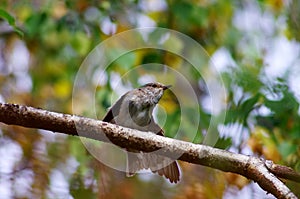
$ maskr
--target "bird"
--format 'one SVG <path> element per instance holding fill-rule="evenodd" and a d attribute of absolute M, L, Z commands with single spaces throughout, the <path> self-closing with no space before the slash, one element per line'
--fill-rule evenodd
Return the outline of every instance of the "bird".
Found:
<path fill-rule="evenodd" d="M 153 110 L 163 95 L 164 91 L 170 88 L 171 84 L 166 86 L 157 82 L 152 83 L 148 83 L 140 87 L 127 92 L 123 95 L 113 104 L 104 117 L 102 121 L 133 129 L 154 133 L 161 136 L 164 136 L 164 131 L 155 121 L 153 117 Z M 153 172 L 165 177 L 167 179 L 172 183 L 177 183 L 180 179 L 180 168 L 176 160 L 156 154 L 152 152 L 146 153 L 140 151 L 129 149 L 127 149 L 127 161 L 126 172 L 127 176 L 131 176 L 140 170 L 145 169 L 149 169 Z"/>

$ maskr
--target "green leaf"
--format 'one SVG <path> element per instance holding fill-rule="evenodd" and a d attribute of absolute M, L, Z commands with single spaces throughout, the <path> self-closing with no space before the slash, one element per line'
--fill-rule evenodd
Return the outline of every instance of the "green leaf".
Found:
<path fill-rule="evenodd" d="M 285 90 L 281 93 L 283 94 L 283 98 L 282 99 L 277 101 L 273 100 L 270 100 L 266 99 L 265 105 L 273 111 L 277 113 L 285 113 L 288 111 L 294 110 L 298 110 L 299 105 L 295 98 L 294 98 L 293 94 L 288 91 L 289 90 Z"/>
<path fill-rule="evenodd" d="M 43 29 L 47 26 L 47 22 L 46 24 L 48 18 L 47 14 L 43 12 L 42 12 L 31 15 L 25 22 L 25 25 L 27 34 L 29 37 L 36 38 L 36 36 L 41 36 L 41 34 L 45 34 L 49 31 L 47 31 Z"/>
<path fill-rule="evenodd" d="M 9 24 L 9 25 L 14 26 L 15 24 L 15 18 L 7 12 L 4 10 L 0 8 L 0 17 L 6 20 Z"/>
<path fill-rule="evenodd" d="M 244 118 L 245 120 L 248 115 L 253 109 L 255 105 L 258 101 L 260 97 L 260 94 L 259 93 L 254 96 L 244 101 L 241 106 L 240 110 L 243 115 L 244 115 Z"/>
<path fill-rule="evenodd" d="M 221 149 L 228 149 L 232 144 L 232 139 L 230 138 L 219 138 L 217 142 L 214 147 Z"/>
<path fill-rule="evenodd" d="M 21 31 L 22 30 L 18 28 L 15 23 L 15 18 L 7 12 L 4 10 L 0 8 L 0 18 L 2 18 L 7 21 L 9 25 L 13 27 L 14 31 L 22 37 L 24 36 L 24 33 Z"/>
<path fill-rule="evenodd" d="M 240 103 L 241 104 L 237 106 L 239 107 L 234 107 L 231 109 L 227 111 L 226 120 L 225 122 L 228 123 L 238 121 L 242 121 L 244 124 L 247 120 L 247 118 L 250 113 L 255 107 L 255 106 L 259 100 L 261 95 L 258 92 L 257 94 L 250 98 Z"/>
<path fill-rule="evenodd" d="M 279 150 L 280 154 L 284 157 L 286 157 L 291 154 L 296 152 L 297 150 L 297 145 L 292 144 L 287 142 L 284 142 L 279 145 Z"/>
<path fill-rule="evenodd" d="M 130 52 L 126 54 L 119 57 L 116 61 L 116 63 L 119 67 L 120 69 L 122 66 L 123 70 L 129 70 L 133 65 L 134 67 L 134 63 L 136 59 L 136 54 L 134 52 Z"/>

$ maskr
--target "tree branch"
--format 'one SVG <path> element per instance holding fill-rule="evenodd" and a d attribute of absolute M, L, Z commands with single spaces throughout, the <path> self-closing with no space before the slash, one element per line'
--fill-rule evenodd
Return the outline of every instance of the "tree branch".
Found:
<path fill-rule="evenodd" d="M 282 181 L 279 180 L 276 176 L 300 182 L 300 176 L 289 167 L 274 164 L 270 161 L 267 161 L 254 157 L 233 153 L 203 145 L 186 142 L 156 135 L 152 133 L 143 132 L 88 118 L 72 115 L 57 113 L 31 107 L 12 104 L 4 104 L 0 103 L 0 122 L 10 125 L 19 125 L 25 127 L 43 129 L 66 134 L 75 136 L 79 136 L 101 141 L 111 142 L 123 148 L 129 148 L 138 150 L 148 152 L 160 149 L 160 153 L 171 158 L 178 157 L 180 160 L 213 168 L 228 172 L 236 173 L 244 176 L 258 183 L 261 188 L 279 198 L 287 198 L 292 199 L 297 198 Z"/>

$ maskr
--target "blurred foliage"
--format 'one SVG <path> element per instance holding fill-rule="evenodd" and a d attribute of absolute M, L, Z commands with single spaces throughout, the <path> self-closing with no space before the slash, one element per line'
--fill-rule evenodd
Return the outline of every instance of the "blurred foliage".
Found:
<path fill-rule="evenodd" d="M 176 30 L 187 35 L 202 45 L 208 55 L 213 57 L 222 49 L 228 53 L 231 62 L 220 68 L 220 74 L 227 91 L 227 99 L 220 99 L 227 105 L 219 114 L 227 114 L 222 126 L 226 128 L 214 127 L 215 131 L 219 130 L 220 137 L 217 141 L 215 147 L 256 155 L 293 168 L 300 173 L 300 139 L 299 90 L 294 89 L 293 76 L 298 70 L 292 64 L 299 65 L 299 23 L 300 3 L 296 0 L 287 2 L 282 0 L 232 1 L 143 0 L 99 1 L 70 0 L 62 1 L 30 1 L 2 0 L 0 7 L 0 101 L 24 104 L 65 113 L 72 113 L 72 91 L 75 78 L 81 64 L 89 53 L 101 42 L 115 34 L 138 27 L 155 26 Z M 6 169 L 0 165 L 0 188 L 9 190 L 7 198 L 104 198 L 220 198 L 251 185 L 243 177 L 225 173 L 186 163 L 181 163 L 183 174 L 182 181 L 177 185 L 171 185 L 160 176 L 140 177 L 126 178 L 124 174 L 109 168 L 96 160 L 86 149 L 79 138 L 60 135 L 55 135 L 50 132 L 1 125 L 0 151 L 9 150 L 19 155 L 10 161 L 12 166 Z M 95 93 L 97 117 L 101 119 L 110 105 L 126 90 L 140 86 L 144 80 L 167 81 L 177 88 L 183 85 L 175 75 L 166 75 L 164 65 L 168 66 L 182 74 L 188 81 L 197 96 L 200 105 L 199 110 L 193 105 L 188 95 L 168 92 L 163 96 L 156 114 L 157 121 L 164 127 L 166 136 L 198 143 L 202 142 L 213 116 L 205 102 L 210 94 L 203 76 L 183 58 L 164 50 L 148 49 L 139 49 L 123 55 L 117 59 L 104 71 L 95 71 L 96 86 Z M 294 62 L 284 63 L 279 75 L 269 75 L 275 67 L 269 64 L 267 57 L 275 47 L 271 44 L 279 38 L 285 38 L 287 42 L 298 46 L 298 50 L 295 54 Z M 184 45 L 177 37 L 164 42 L 176 52 L 193 53 L 194 49 Z M 82 110 L 81 115 L 88 116 L 94 111 L 87 108 L 85 90 L 82 90 L 82 100 L 75 101 L 75 109 Z M 194 55 L 200 63 L 201 70 L 209 75 L 210 65 L 204 55 Z M 116 56 L 124 49 L 108 48 L 107 56 Z M 291 182 L 286 183 L 300 197 L 298 185 Z M 3 183 L 6 178 L 13 179 L 8 187 Z M 253 24 L 249 18 L 260 16 Z M 130 42 L 134 42 L 139 38 L 125 38 Z M 194 117 L 195 112 L 200 116 L 200 122 Z M 24 180 L 26 185 L 18 184 L 18 180 Z M 156 37 L 155 30 L 150 37 Z M 163 64 L 154 67 L 153 63 Z M 238 126 L 237 130 L 231 126 Z"/>
<path fill-rule="evenodd" d="M 15 22 L 15 18 L 9 14 L 9 13 L 4 10 L 0 8 L 0 17 L 7 21 L 10 26 L 13 27 L 14 31 L 18 33 L 21 36 L 23 36 L 23 32 L 16 26 Z"/>

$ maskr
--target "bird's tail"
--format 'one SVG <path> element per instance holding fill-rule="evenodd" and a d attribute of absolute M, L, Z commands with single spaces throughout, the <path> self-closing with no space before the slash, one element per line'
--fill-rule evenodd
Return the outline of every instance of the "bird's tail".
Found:
<path fill-rule="evenodd" d="M 177 163 L 177 161 L 175 161 L 167 157 L 152 153 L 145 153 L 141 152 L 137 153 L 129 152 L 127 154 L 127 176 L 131 176 L 133 175 L 140 170 L 145 169 L 150 169 L 153 173 L 157 173 L 162 176 L 163 176 L 168 179 L 171 183 L 176 183 L 179 181 L 180 175 L 179 167 Z"/>

